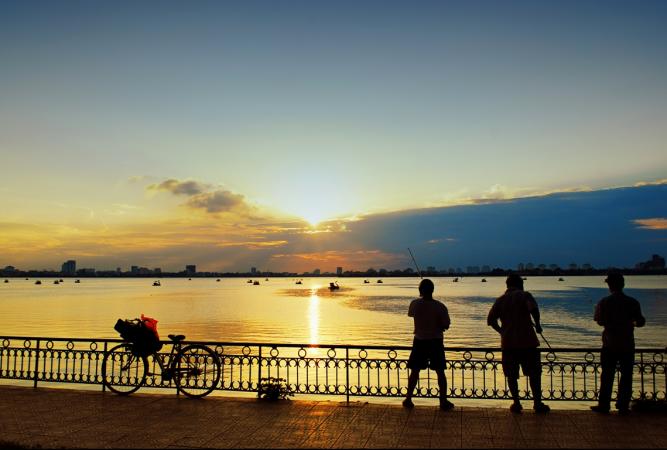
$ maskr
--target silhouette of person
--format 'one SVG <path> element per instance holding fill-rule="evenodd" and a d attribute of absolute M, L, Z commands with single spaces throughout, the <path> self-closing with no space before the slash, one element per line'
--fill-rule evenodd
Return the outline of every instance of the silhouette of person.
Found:
<path fill-rule="evenodd" d="M 440 409 L 449 410 L 455 406 L 447 398 L 447 382 L 445 374 L 445 356 L 443 332 L 450 327 L 450 318 L 446 306 L 441 302 L 433 298 L 434 284 L 430 279 L 423 279 L 420 283 L 419 288 L 420 298 L 413 300 L 409 307 L 408 316 L 414 318 L 414 333 L 413 346 L 407 365 L 410 370 L 406 397 L 403 402 L 403 406 L 407 408 L 415 407 L 412 401 L 413 393 L 419 379 L 420 371 L 429 367 L 436 372 L 440 394 Z"/>
<path fill-rule="evenodd" d="M 533 397 L 535 412 L 542 413 L 549 412 L 550 408 L 542 402 L 541 379 L 541 367 L 539 345 L 539 341 L 536 334 L 542 332 L 539 309 L 534 297 L 528 292 L 523 290 L 523 279 L 518 274 L 510 274 L 506 280 L 507 291 L 497 299 L 489 312 L 486 323 L 501 335 L 502 365 L 513 401 L 510 410 L 515 413 L 519 413 L 523 409 L 519 397 L 518 379 L 520 375 L 519 368 L 521 367 L 525 376 L 528 376 Z M 535 322 L 534 327 L 530 316 Z"/>
<path fill-rule="evenodd" d="M 639 302 L 635 299 L 626 295 L 623 291 L 624 285 L 624 276 L 618 271 L 610 271 L 605 279 L 611 295 L 601 299 L 595 307 L 594 319 L 599 325 L 604 327 L 602 337 L 600 390 L 597 405 L 590 407 L 594 412 L 608 413 L 610 409 L 611 394 L 617 363 L 620 367 L 620 377 L 616 406 L 620 414 L 628 414 L 632 390 L 632 377 L 635 351 L 634 332 L 634 327 L 644 327 L 645 319 L 642 315 Z"/>

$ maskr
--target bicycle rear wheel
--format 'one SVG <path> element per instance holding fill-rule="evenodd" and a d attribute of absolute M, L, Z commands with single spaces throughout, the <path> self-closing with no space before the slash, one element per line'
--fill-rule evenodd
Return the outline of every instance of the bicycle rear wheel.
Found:
<path fill-rule="evenodd" d="M 105 356 L 102 365 L 103 381 L 104 385 L 114 392 L 121 395 L 128 395 L 138 390 L 143 384 L 145 380 L 147 371 L 147 361 L 145 356 L 138 356 L 132 353 L 132 345 L 128 344 L 120 344 L 110 349 Z"/>
<path fill-rule="evenodd" d="M 218 385 L 221 374 L 221 367 L 219 359 L 214 351 L 208 347 L 200 344 L 191 344 L 182 348 L 176 356 L 173 367 L 174 373 L 174 379 L 178 390 L 188 397 L 195 398 L 199 398 L 210 394 Z"/>

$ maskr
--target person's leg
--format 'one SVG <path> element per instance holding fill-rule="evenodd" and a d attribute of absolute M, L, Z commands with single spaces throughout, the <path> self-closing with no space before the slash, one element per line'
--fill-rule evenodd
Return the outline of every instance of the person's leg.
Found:
<path fill-rule="evenodd" d="M 600 388 L 598 398 L 598 403 L 597 408 L 591 408 L 600 412 L 605 412 L 609 410 L 616 365 L 616 358 L 613 351 L 602 349 L 601 354 L 601 365 Z"/>
<path fill-rule="evenodd" d="M 410 407 L 414 406 L 412 399 L 413 393 L 419 379 L 420 369 L 411 369 L 410 374 L 408 380 L 407 394 L 405 399 L 403 402 L 403 406 Z"/>
<path fill-rule="evenodd" d="M 448 400 L 447 389 L 447 381 L 444 369 L 440 369 L 435 371 L 437 375 L 440 394 L 440 408 L 446 410 L 453 408 L 455 405 Z"/>
<path fill-rule="evenodd" d="M 629 406 L 632 394 L 632 378 L 634 362 L 634 351 L 624 352 L 619 354 L 620 370 L 620 379 L 618 387 L 618 395 L 616 403 L 616 407 L 620 411 L 626 412 L 629 411 Z"/>
<path fill-rule="evenodd" d="M 520 403 L 518 382 L 519 376 L 519 363 L 516 350 L 502 350 L 502 367 L 513 402 L 510 408 L 511 411 L 516 412 L 520 412 L 522 408 Z"/>
<path fill-rule="evenodd" d="M 534 410 L 537 412 L 547 412 L 551 409 L 547 405 L 542 402 L 541 375 L 541 358 L 539 350 L 526 350 L 526 356 L 524 373 L 529 376 L 529 381 L 534 404 Z"/>

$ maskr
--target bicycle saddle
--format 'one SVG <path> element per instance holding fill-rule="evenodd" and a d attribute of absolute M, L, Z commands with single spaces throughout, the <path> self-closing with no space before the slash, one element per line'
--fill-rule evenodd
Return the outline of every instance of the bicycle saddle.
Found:
<path fill-rule="evenodd" d="M 181 341 L 185 339 L 185 336 L 183 335 L 177 335 L 169 334 L 168 336 L 172 341 L 177 342 Z"/>

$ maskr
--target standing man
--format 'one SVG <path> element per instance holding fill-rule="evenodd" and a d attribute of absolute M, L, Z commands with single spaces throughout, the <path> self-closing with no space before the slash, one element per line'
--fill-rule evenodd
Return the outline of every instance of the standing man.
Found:
<path fill-rule="evenodd" d="M 430 279 L 423 279 L 420 283 L 419 288 L 420 298 L 412 301 L 407 315 L 414 318 L 414 335 L 413 346 L 407 366 L 410 370 L 406 397 L 402 405 L 407 408 L 415 407 L 412 401 L 413 392 L 419 379 L 420 371 L 429 367 L 436 372 L 437 376 L 440 395 L 440 409 L 447 410 L 454 408 L 454 404 L 447 400 L 447 380 L 444 372 L 445 366 L 445 356 L 443 332 L 450 327 L 450 318 L 446 306 L 433 298 L 434 284 Z"/>
<path fill-rule="evenodd" d="M 523 409 L 520 402 L 518 383 L 520 366 L 523 371 L 524 375 L 528 376 L 533 397 L 535 412 L 546 413 L 550 411 L 549 407 L 541 401 L 541 367 L 539 343 L 536 333 L 541 333 L 540 316 L 538 306 L 534 298 L 530 293 L 523 290 L 523 280 L 518 274 L 510 274 L 506 281 L 507 291 L 496 300 L 488 315 L 487 324 L 501 334 L 502 365 L 513 400 L 510 410 L 515 413 L 519 413 Z M 535 325 L 531 320 L 532 315 Z"/>
<path fill-rule="evenodd" d="M 595 309 L 594 319 L 599 325 L 604 327 L 602 335 L 601 365 L 602 367 L 598 405 L 590 407 L 594 412 L 609 413 L 612 389 L 617 362 L 620 366 L 620 379 L 616 404 L 619 414 L 628 414 L 632 390 L 632 377 L 635 351 L 634 332 L 634 327 L 644 327 L 645 319 L 642 315 L 639 302 L 635 299 L 626 295 L 623 291 L 624 285 L 624 276 L 618 271 L 610 271 L 605 281 L 611 294 L 600 300 Z"/>

